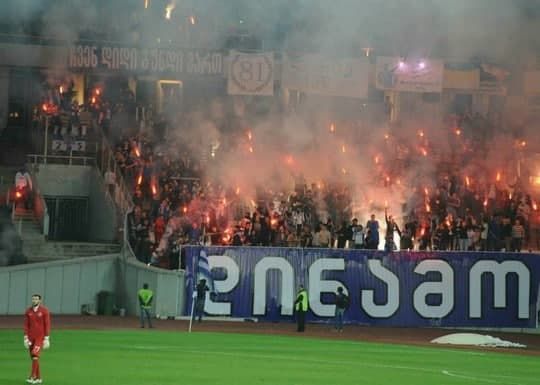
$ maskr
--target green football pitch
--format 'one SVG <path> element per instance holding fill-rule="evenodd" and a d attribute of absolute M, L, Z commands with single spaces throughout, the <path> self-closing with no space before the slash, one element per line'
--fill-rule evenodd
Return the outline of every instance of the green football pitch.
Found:
<path fill-rule="evenodd" d="M 540 361 L 537 357 L 521 356 L 503 353 L 380 344 L 306 338 L 302 336 L 274 336 L 237 334 L 168 332 L 144 329 L 139 331 L 103 331 L 57 330 L 51 337 L 51 349 L 42 353 L 41 368 L 44 384 L 65 385 L 202 385 L 246 385 L 261 384 L 284 385 L 401 384 L 405 385 L 480 384 L 536 385 L 540 383 Z M 28 374 L 30 361 L 24 347 L 20 331 L 0 330 L 0 385 L 23 384 Z"/>

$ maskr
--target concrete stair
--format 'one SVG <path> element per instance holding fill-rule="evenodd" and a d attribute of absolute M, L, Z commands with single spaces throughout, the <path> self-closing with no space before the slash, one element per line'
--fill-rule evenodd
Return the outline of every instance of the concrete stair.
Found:
<path fill-rule="evenodd" d="M 22 238 L 23 252 L 29 262 L 41 262 L 95 256 L 107 254 L 116 254 L 120 252 L 121 246 L 117 244 L 80 242 L 53 242 L 47 241 L 44 235 L 37 219 L 32 211 L 21 208 L 17 208 L 14 217 L 14 225 Z"/>

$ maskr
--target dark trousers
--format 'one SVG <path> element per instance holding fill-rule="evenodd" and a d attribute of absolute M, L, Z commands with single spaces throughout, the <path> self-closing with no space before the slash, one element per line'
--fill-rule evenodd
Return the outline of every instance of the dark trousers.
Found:
<path fill-rule="evenodd" d="M 297 332 L 304 332 L 305 330 L 305 316 L 306 312 L 304 311 L 297 311 L 296 314 L 297 328 Z"/>
<path fill-rule="evenodd" d="M 206 299 L 196 299 L 195 308 L 195 313 L 194 318 L 197 318 L 200 323 L 204 314 L 205 300 Z"/>

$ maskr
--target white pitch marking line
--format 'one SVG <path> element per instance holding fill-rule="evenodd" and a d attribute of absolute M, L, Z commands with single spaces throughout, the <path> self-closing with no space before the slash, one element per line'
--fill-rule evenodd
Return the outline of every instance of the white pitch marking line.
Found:
<path fill-rule="evenodd" d="M 447 376 L 452 377 L 458 378 L 475 381 L 478 382 L 482 382 L 495 384 L 516 385 L 524 385 L 520 383 L 502 382 L 494 380 L 487 379 L 485 378 L 468 376 L 450 372 L 450 371 L 446 370 L 442 370 L 441 373 Z"/>

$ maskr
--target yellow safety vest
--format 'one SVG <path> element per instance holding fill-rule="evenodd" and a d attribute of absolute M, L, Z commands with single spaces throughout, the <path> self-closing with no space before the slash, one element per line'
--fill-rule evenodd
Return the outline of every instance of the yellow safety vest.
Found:
<path fill-rule="evenodd" d="M 303 290 L 299 291 L 297 295 L 297 301 L 299 300 L 302 295 L 302 299 L 298 302 L 296 303 L 295 308 L 296 311 L 302 311 L 306 312 L 308 309 L 308 297 L 307 292 L 304 288 Z"/>

